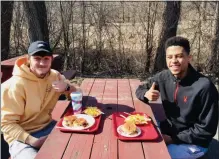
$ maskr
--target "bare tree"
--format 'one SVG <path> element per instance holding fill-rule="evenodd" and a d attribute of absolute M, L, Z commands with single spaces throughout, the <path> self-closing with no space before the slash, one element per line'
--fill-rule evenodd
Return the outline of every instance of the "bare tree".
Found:
<path fill-rule="evenodd" d="M 85 60 L 86 44 L 86 37 L 85 22 L 86 6 L 85 2 L 83 0 L 81 3 L 82 13 L 81 11 L 82 25 L 82 35 L 83 33 L 82 42 L 82 49 L 81 64 L 81 68 L 80 66 L 81 70 L 81 74 L 83 74 L 84 70 Z"/>
<path fill-rule="evenodd" d="M 196 62 L 196 66 L 199 70 L 200 66 L 200 60 L 201 50 L 202 34 L 202 25 L 203 27 L 202 21 L 204 17 L 204 11 L 202 7 L 203 3 L 204 4 L 206 3 L 194 2 L 193 3 L 195 7 L 198 12 L 198 16 L 197 25 L 195 31 L 196 29 L 195 35 L 197 38 L 197 55 Z"/>
<path fill-rule="evenodd" d="M 24 9 L 27 19 L 29 28 L 28 33 L 29 31 L 29 38 L 30 42 L 37 41 L 35 40 L 40 40 L 49 41 L 49 34 L 47 20 L 47 13 L 45 3 L 44 1 L 23 1 Z"/>
<path fill-rule="evenodd" d="M 146 76 L 154 70 L 158 71 L 165 68 L 165 51 L 163 46 L 167 38 L 176 35 L 176 30 L 179 35 L 186 36 L 191 40 L 191 46 L 193 57 L 193 64 L 197 64 L 201 69 L 205 69 L 212 55 L 211 65 L 211 71 L 216 71 L 218 67 L 213 67 L 213 59 L 215 64 L 218 59 L 218 55 L 216 46 L 217 42 L 216 23 L 216 2 L 140 2 L 80 2 L 76 1 L 72 2 L 61 2 L 61 7 L 60 2 L 44 2 L 40 2 L 14 2 L 13 6 L 13 18 L 11 23 L 10 56 L 19 55 L 26 52 L 26 49 L 29 42 L 28 38 L 36 40 L 43 39 L 48 39 L 53 44 L 53 48 L 56 53 L 63 53 L 64 69 L 75 69 L 83 74 L 89 74 L 106 72 L 115 75 L 130 74 L 138 76 Z M 2 39 L 4 39 L 9 35 L 7 31 L 2 31 Z M 2 19 L 2 27 L 9 19 L 10 18 Z M 8 40 L 2 40 L 2 47 L 8 47 L 4 43 Z M 179 18 L 180 16 L 180 27 L 177 28 Z M 205 57 L 213 52 L 208 59 Z M 44 6 L 45 3 L 47 7 L 40 7 L 40 4 Z M 10 27 L 4 27 L 9 30 Z M 8 51 L 5 51 L 7 57 Z M 153 62 L 155 56 L 155 65 Z M 2 50 L 2 58 L 4 56 Z M 6 10 L 11 12 L 11 9 Z M 46 23 L 49 31 L 47 29 Z"/>
<path fill-rule="evenodd" d="M 167 0 L 166 5 L 163 15 L 163 19 L 161 32 L 159 38 L 160 36 L 160 39 L 158 43 L 158 47 L 156 53 L 154 68 L 154 72 L 156 72 L 166 68 L 165 56 L 165 52 L 164 45 L 166 40 L 171 37 L 176 35 L 178 23 L 180 17 L 181 7 L 181 2 L 179 1 L 168 1 Z"/>
<path fill-rule="evenodd" d="M 218 73 L 219 66 L 218 62 L 219 58 L 219 45 L 218 47 L 219 41 L 219 2 L 216 2 L 216 11 L 215 20 L 216 18 L 215 23 L 215 32 L 213 37 L 212 40 L 211 55 L 209 64 L 208 69 L 209 73 L 210 72 Z"/>
<path fill-rule="evenodd" d="M 152 2 L 148 2 L 147 12 L 146 16 L 147 14 L 147 26 L 145 27 L 146 33 L 145 44 L 146 42 L 145 48 L 146 56 L 146 60 L 144 69 L 144 73 L 145 73 L 149 72 L 150 68 L 150 63 L 152 55 L 152 50 L 154 46 L 153 45 L 154 35 L 153 37 L 154 28 L 157 12 L 157 5 L 159 4 Z M 151 12 L 152 4 L 154 4 L 155 9 L 154 13 L 152 10 Z"/>
<path fill-rule="evenodd" d="M 58 46 L 60 43 L 63 33 L 63 26 L 61 20 L 62 20 L 61 15 L 60 6 L 61 5 L 57 5 L 57 2 L 50 2 L 52 1 L 44 3 L 46 4 L 47 12 L 47 19 L 49 34 L 49 40 L 53 45 L 53 50 L 56 50 Z M 60 12 L 56 12 L 59 11 L 60 11 Z M 59 24 L 61 25 L 56 25 Z"/>
<path fill-rule="evenodd" d="M 207 5 L 207 1 L 203 1 L 199 3 L 201 3 L 202 13 L 201 11 L 202 20 L 205 21 L 206 21 L 206 15 Z"/>
<path fill-rule="evenodd" d="M 60 1 L 60 5 L 61 15 L 62 28 L 64 44 L 64 70 L 67 70 L 68 65 L 70 61 L 69 56 L 69 47 L 71 43 L 69 38 L 70 38 L 69 32 L 70 32 L 69 26 L 71 23 L 72 14 L 73 14 L 72 12 L 73 2 L 67 2 L 69 3 L 64 2 L 64 3 Z"/>
<path fill-rule="evenodd" d="M 103 2 L 100 2 L 99 10 L 98 15 L 98 29 L 97 27 L 98 33 L 97 31 L 98 35 L 97 50 L 96 62 L 95 64 L 97 69 L 101 68 L 100 67 L 100 61 L 102 53 L 103 45 L 103 38 L 102 40 L 103 34 L 103 27 L 105 18 L 104 15 Z"/>
<path fill-rule="evenodd" d="M 4 60 L 8 58 L 9 53 L 10 35 L 10 31 L 13 12 L 13 6 L 14 2 L 12 1 L 1 1 L 1 60 Z"/>
<path fill-rule="evenodd" d="M 11 45 L 14 46 L 13 53 L 16 57 L 17 56 L 24 54 L 26 51 L 26 44 L 29 43 L 25 40 L 26 38 L 25 36 L 27 31 L 22 28 L 26 28 L 26 23 L 23 9 L 22 4 L 22 2 L 15 2 L 14 5 L 14 9 L 13 11 L 15 16 L 13 16 L 11 30 Z"/>

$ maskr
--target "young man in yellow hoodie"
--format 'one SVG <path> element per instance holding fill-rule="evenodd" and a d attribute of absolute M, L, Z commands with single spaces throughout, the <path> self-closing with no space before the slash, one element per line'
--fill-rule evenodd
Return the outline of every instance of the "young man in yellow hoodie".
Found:
<path fill-rule="evenodd" d="M 27 158 L 28 159 L 35 158 L 38 150 L 42 145 L 49 134 L 55 125 L 55 121 L 52 120 L 51 113 L 61 93 L 69 93 L 78 90 L 77 86 L 71 85 L 58 71 L 51 69 L 51 66 L 53 58 L 51 49 L 48 43 L 41 41 L 36 41 L 29 46 L 28 53 L 28 57 L 23 57 L 17 60 L 15 64 L 12 77 L 1 85 L 2 86 L 1 97 L 1 130 L 3 133 L 5 139 L 9 145 L 9 150 L 11 157 L 16 159 L 23 158 L 21 159 Z"/>

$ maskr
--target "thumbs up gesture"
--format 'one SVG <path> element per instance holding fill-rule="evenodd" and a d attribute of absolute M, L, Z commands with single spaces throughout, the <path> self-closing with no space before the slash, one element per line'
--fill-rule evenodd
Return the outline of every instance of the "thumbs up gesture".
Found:
<path fill-rule="evenodd" d="M 156 101 L 159 97 L 159 91 L 157 90 L 155 90 L 155 83 L 154 81 L 150 89 L 146 92 L 144 96 L 149 100 L 152 101 Z"/>
<path fill-rule="evenodd" d="M 54 88 L 56 92 L 64 92 L 66 89 L 68 84 L 65 82 L 65 77 L 63 75 L 59 74 L 58 76 L 58 80 L 57 81 L 53 81 L 52 83 L 52 87 Z"/>

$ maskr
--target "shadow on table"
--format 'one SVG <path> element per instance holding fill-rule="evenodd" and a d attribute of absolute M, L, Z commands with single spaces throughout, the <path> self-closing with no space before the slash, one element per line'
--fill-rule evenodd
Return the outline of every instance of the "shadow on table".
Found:
<path fill-rule="evenodd" d="M 135 109 L 127 105 L 125 105 L 114 103 L 99 103 L 95 97 L 89 96 L 84 96 L 83 99 L 83 106 L 97 106 L 105 113 L 102 116 L 102 117 L 98 131 L 94 134 L 99 134 L 103 131 L 103 127 L 106 119 L 112 120 L 112 116 L 111 115 L 116 112 L 131 112 L 135 111 Z M 153 124 L 155 127 L 156 131 L 159 137 L 154 140 L 149 140 L 151 141 L 160 142 L 164 139 L 161 136 L 157 127 L 153 120 L 152 119 Z M 127 141 L 130 142 L 132 141 Z"/>

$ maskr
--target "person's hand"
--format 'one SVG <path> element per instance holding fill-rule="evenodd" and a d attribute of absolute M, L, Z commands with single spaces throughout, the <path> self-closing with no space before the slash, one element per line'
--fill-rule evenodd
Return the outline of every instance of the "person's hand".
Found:
<path fill-rule="evenodd" d="M 150 89 L 146 92 L 144 96 L 150 101 L 156 101 L 159 97 L 159 91 L 157 90 L 155 90 L 155 83 L 154 81 Z"/>
<path fill-rule="evenodd" d="M 63 75 L 59 74 L 58 76 L 58 80 L 57 81 L 53 81 L 52 83 L 52 87 L 54 88 L 56 92 L 64 92 L 66 89 L 68 84 L 65 82 L 65 77 Z"/>
<path fill-rule="evenodd" d="M 173 143 L 173 142 L 172 138 L 168 135 L 162 134 L 162 136 L 167 146 L 168 145 Z"/>
<path fill-rule="evenodd" d="M 31 146 L 39 149 L 43 144 L 47 138 L 49 136 L 44 136 L 39 138 L 31 137 L 33 136 L 28 136 L 27 140 L 26 141 L 27 144 L 31 145 Z"/>

